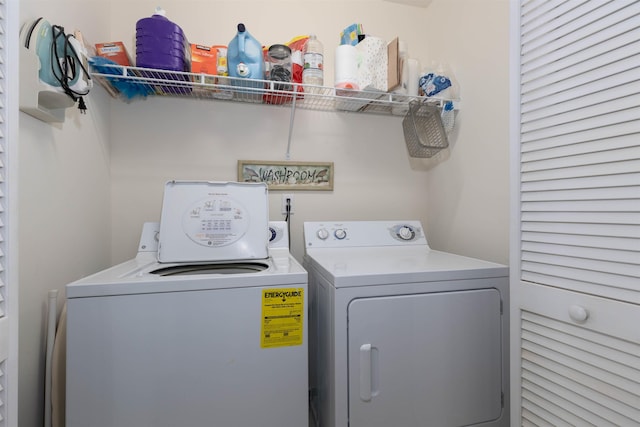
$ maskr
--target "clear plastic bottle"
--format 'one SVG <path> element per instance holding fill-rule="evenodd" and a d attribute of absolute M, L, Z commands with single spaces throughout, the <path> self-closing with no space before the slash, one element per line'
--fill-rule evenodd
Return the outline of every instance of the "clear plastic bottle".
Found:
<path fill-rule="evenodd" d="M 302 83 L 305 85 L 313 85 L 322 86 L 324 82 L 323 77 L 323 45 L 314 34 L 311 34 L 306 44 L 304 55 L 304 67 L 302 77 Z"/>

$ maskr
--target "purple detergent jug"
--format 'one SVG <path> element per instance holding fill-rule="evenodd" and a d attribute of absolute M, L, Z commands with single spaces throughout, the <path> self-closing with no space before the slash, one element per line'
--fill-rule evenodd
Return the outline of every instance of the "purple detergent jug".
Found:
<path fill-rule="evenodd" d="M 166 17 L 166 11 L 157 7 L 155 13 L 150 17 L 138 20 L 136 24 L 136 65 L 140 67 L 176 71 L 190 71 L 191 63 L 190 45 L 182 29 Z"/>

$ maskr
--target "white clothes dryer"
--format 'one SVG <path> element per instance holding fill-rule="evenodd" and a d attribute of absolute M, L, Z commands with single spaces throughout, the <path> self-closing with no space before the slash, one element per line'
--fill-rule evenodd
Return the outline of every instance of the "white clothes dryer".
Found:
<path fill-rule="evenodd" d="M 146 224 L 136 258 L 67 285 L 66 427 L 148 427 L 207 426 L 242 427 L 254 426 L 295 427 L 308 425 L 307 273 L 289 252 L 285 224 L 266 222 L 266 201 L 245 202 L 235 195 L 236 184 L 197 183 L 198 191 L 188 188 L 189 196 L 177 203 L 175 194 L 171 195 L 172 224 L 163 223 L 167 217 L 165 204 L 160 224 Z M 158 246 L 164 245 L 165 255 L 195 260 L 191 262 L 158 262 Z M 247 258 L 228 260 L 224 248 L 232 243 L 235 259 L 246 250 Z M 222 261 L 207 261 L 209 246 L 216 246 Z M 180 241 L 166 238 L 178 233 L 170 227 L 185 228 Z M 263 239 L 266 258 L 253 256 L 260 253 Z"/>
<path fill-rule="evenodd" d="M 303 264 L 309 273 L 309 334 L 311 407 L 318 427 L 407 427 L 508 426 L 508 270 L 506 266 L 429 249 L 420 221 L 353 221 L 349 222 L 308 222 L 304 223 L 305 255 Z"/>

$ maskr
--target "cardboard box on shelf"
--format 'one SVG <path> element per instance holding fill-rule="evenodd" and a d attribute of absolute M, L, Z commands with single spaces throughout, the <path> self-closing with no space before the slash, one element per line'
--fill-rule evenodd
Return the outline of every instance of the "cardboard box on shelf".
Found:
<path fill-rule="evenodd" d="M 216 84 L 217 69 L 218 51 L 217 46 L 208 46 L 191 43 L 191 72 L 195 74 L 203 74 L 207 76 L 193 76 L 192 78 L 194 82 L 203 83 L 210 85 Z M 196 92 L 210 92 L 215 91 L 213 88 L 205 86 L 205 87 L 195 87 Z"/>
<path fill-rule="evenodd" d="M 388 61 L 387 64 L 387 91 L 391 91 L 397 88 L 401 85 L 402 69 L 403 65 L 399 53 L 399 38 L 395 37 L 387 46 Z"/>
<path fill-rule="evenodd" d="M 388 92 L 393 90 L 400 86 L 402 72 L 399 51 L 399 40 L 397 37 L 388 43 L 378 37 L 368 36 L 355 46 L 359 54 L 358 66 L 358 83 L 361 90 L 370 90 Z"/>
<path fill-rule="evenodd" d="M 199 73 L 215 75 L 217 74 L 217 49 L 207 46 L 196 44 L 191 44 L 191 59 L 192 57 L 191 70 L 192 73 Z"/>
<path fill-rule="evenodd" d="M 97 43 L 95 46 L 97 55 L 107 58 L 122 66 L 131 66 L 131 61 L 123 42 L 119 42 L 115 42 Z"/>

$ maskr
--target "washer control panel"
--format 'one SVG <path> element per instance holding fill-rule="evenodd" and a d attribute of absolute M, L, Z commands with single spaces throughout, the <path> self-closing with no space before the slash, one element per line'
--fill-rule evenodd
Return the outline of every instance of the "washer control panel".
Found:
<path fill-rule="evenodd" d="M 304 222 L 304 236 L 306 248 L 355 247 L 393 246 L 404 245 L 428 245 L 420 221 L 358 221 L 336 222 Z"/>

